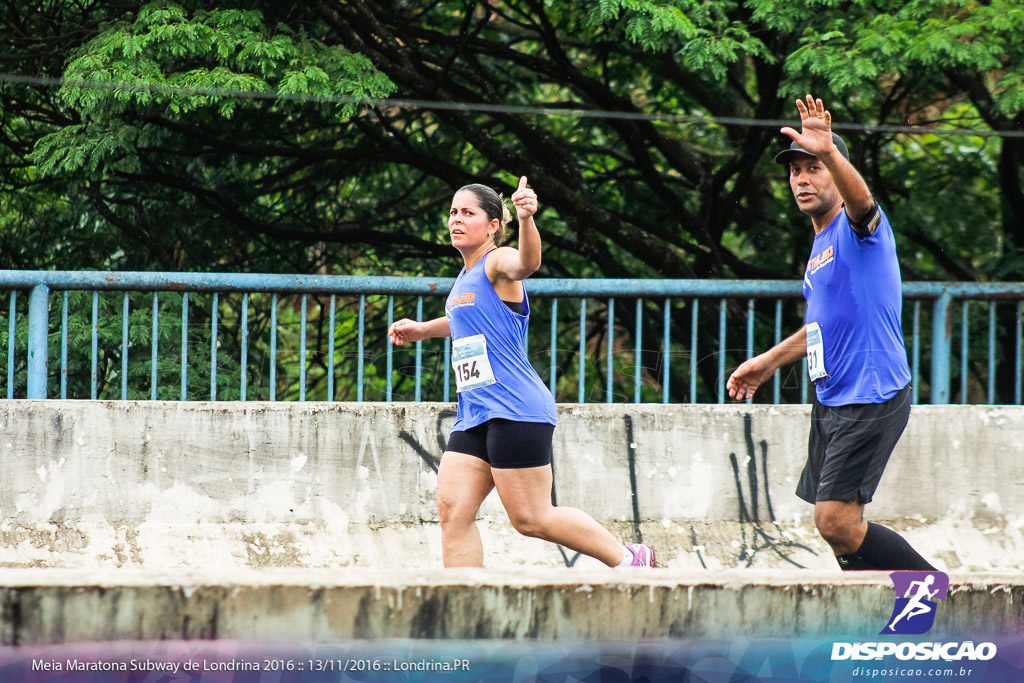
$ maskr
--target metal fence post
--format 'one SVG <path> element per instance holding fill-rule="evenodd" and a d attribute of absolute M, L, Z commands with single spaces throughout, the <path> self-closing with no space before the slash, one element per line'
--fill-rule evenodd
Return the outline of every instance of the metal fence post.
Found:
<path fill-rule="evenodd" d="M 952 303 L 952 297 L 949 290 L 943 290 L 935 301 L 933 312 L 931 375 L 931 404 L 949 404 L 950 390 L 950 363 L 951 327 L 949 315 Z"/>
<path fill-rule="evenodd" d="M 45 285 L 37 285 L 32 288 L 29 300 L 28 368 L 27 385 L 27 398 L 34 399 L 47 399 L 48 324 L 49 302 L 49 288 Z"/>

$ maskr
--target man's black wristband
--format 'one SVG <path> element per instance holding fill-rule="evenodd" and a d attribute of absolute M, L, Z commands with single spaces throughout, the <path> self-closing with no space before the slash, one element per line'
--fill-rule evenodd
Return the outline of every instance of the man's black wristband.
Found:
<path fill-rule="evenodd" d="M 877 203 L 873 203 L 872 207 L 868 214 L 860 221 L 856 222 L 849 218 L 849 214 L 847 214 L 851 228 L 857 235 L 863 238 L 869 237 L 873 235 L 879 226 L 881 218 L 881 214 Z"/>

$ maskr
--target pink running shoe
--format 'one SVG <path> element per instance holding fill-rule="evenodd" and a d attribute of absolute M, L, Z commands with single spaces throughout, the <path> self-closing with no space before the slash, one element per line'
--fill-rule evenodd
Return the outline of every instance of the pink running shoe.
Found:
<path fill-rule="evenodd" d="M 650 568 L 655 566 L 655 559 L 654 550 L 651 545 L 635 543 L 627 546 L 633 555 L 633 561 L 630 566 L 637 567 L 646 567 Z"/>

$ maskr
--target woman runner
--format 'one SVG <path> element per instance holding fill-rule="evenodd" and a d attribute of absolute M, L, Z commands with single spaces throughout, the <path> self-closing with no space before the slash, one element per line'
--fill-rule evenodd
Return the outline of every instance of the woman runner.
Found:
<path fill-rule="evenodd" d="M 609 566 L 654 566 L 654 551 L 648 544 L 621 545 L 605 528 L 579 509 L 552 506 L 551 441 L 557 417 L 553 398 L 525 356 L 524 345 L 530 310 L 523 282 L 540 267 L 542 246 L 534 219 L 538 198 L 523 176 L 511 198 L 519 221 L 519 249 L 501 246 L 511 215 L 498 193 L 478 183 L 461 188 L 453 197 L 448 220 L 449 235 L 466 263 L 446 301 L 446 316 L 425 322 L 402 319 L 393 323 L 387 333 L 395 345 L 436 337 L 452 337 L 452 355 L 458 393 L 457 417 L 438 471 L 438 505 L 445 567 L 483 567 L 483 549 L 475 518 L 484 499 L 495 487 L 513 526 L 521 534 L 549 541 L 593 557 Z"/>

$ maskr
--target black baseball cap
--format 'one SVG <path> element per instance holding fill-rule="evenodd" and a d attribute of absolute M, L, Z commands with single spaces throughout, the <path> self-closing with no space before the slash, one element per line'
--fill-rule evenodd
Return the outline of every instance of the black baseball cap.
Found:
<path fill-rule="evenodd" d="M 783 164 L 788 164 L 794 154 L 802 154 L 810 156 L 815 156 L 799 146 L 797 142 L 792 141 L 788 149 L 782 151 L 775 156 L 776 163 Z M 837 134 L 833 132 L 832 137 L 834 143 L 843 157 L 849 160 L 849 152 L 845 141 Z"/>

